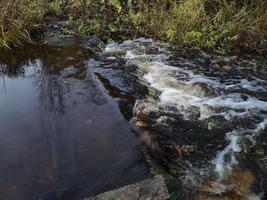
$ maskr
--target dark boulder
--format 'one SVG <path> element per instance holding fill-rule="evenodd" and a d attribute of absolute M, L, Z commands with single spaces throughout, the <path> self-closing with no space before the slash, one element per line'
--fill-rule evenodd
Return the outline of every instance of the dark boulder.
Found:
<path fill-rule="evenodd" d="M 92 54 L 96 54 L 101 52 L 104 51 L 106 45 L 105 44 L 105 43 L 98 38 L 97 37 L 93 37 L 89 39 L 87 39 L 82 41 L 80 46 L 81 46 L 82 49 L 86 51 L 86 53 Z"/>

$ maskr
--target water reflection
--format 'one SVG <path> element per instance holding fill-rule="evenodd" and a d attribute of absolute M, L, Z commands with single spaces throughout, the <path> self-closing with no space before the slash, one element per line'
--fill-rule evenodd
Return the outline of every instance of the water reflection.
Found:
<path fill-rule="evenodd" d="M 24 50 L 17 55 L 2 60 L 0 88 L 5 88 L 6 93 L 0 93 L 0 187 L 1 199 L 19 200 L 42 199 L 78 199 L 107 190 L 125 184 L 131 183 L 149 176 L 147 167 L 139 150 L 138 145 L 126 122 L 121 115 L 115 102 L 106 93 L 97 79 L 92 72 L 92 67 L 87 64 L 87 58 L 77 45 L 60 47 L 34 47 Z"/>
<path fill-rule="evenodd" d="M 38 86 L 40 90 L 40 98 L 39 98 L 42 105 L 45 109 L 51 112 L 54 111 L 64 114 L 65 111 L 64 106 L 63 85 L 62 81 L 57 79 L 56 77 L 49 75 L 47 76 L 40 76 L 39 84 Z"/>
<path fill-rule="evenodd" d="M 2 91 L 5 92 L 6 92 L 6 84 L 5 77 L 2 73 L 1 75 L 2 83 L 3 86 Z M 0 71 L 0 73 L 1 73 L 1 72 Z"/>

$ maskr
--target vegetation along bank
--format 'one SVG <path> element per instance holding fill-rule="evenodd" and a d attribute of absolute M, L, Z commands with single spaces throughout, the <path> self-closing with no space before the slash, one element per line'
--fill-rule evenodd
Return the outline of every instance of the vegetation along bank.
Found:
<path fill-rule="evenodd" d="M 80 37 L 85 37 L 94 35 L 105 41 L 130 39 L 142 36 L 149 37 L 172 43 L 180 47 L 209 49 L 213 48 L 224 51 L 235 51 L 246 50 L 262 53 L 266 53 L 267 43 L 267 2 L 263 0 L 153 0 L 47 0 L 2 0 L 0 3 L 0 48 L 6 48 L 15 49 L 22 46 L 26 43 L 32 43 L 38 41 L 43 41 L 42 34 L 47 28 L 46 23 L 49 18 L 54 17 L 64 22 L 60 28 L 61 32 L 60 36 L 65 37 L 72 35 Z"/>

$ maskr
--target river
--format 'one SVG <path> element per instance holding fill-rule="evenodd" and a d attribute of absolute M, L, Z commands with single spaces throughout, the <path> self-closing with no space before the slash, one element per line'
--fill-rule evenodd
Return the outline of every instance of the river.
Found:
<path fill-rule="evenodd" d="M 0 199 L 11 200 L 35 200 L 80 199 L 128 184 L 136 182 L 151 176 L 137 140 L 128 123 L 120 112 L 115 99 L 109 96 L 101 83 L 94 74 L 88 62 L 90 58 L 81 49 L 78 44 L 69 44 L 61 46 L 36 46 L 27 48 L 17 54 L 6 57 L 0 66 L 1 71 L 0 90 Z"/>
<path fill-rule="evenodd" d="M 267 126 L 267 64 L 265 56 L 251 55 L 231 56 L 215 51 L 183 50 L 162 42 L 141 38 L 120 43 L 108 44 L 103 52 L 88 55 L 78 44 L 59 46 L 35 46 L 3 61 L 1 65 L 0 98 L 0 170 L 1 177 L 0 186 L 1 194 L 7 199 L 78 199 L 150 177 L 150 172 L 164 174 L 171 196 L 176 199 L 195 200 L 258 200 L 267 198 L 267 144 L 266 140 Z"/>
<path fill-rule="evenodd" d="M 266 177 L 267 169 L 266 161 L 267 105 L 267 65 L 266 58 L 254 55 L 231 56 L 216 52 L 205 52 L 197 50 L 182 50 L 165 43 L 140 38 L 134 41 L 128 41 L 118 44 L 111 44 L 106 47 L 106 52 L 112 55 L 119 51 L 127 61 L 127 65 L 138 65 L 139 82 L 143 82 L 150 88 L 151 94 L 138 99 L 135 104 L 133 122 L 137 127 L 140 139 L 150 152 L 151 157 L 157 160 L 156 164 L 163 166 L 163 170 L 169 175 L 170 189 L 177 199 L 221 199 L 225 200 L 246 199 L 253 200 L 266 198 Z M 154 95 L 156 89 L 158 95 Z"/>

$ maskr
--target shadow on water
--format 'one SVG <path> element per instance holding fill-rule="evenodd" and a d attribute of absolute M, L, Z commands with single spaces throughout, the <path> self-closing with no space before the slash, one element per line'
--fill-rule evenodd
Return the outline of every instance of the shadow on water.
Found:
<path fill-rule="evenodd" d="M 127 184 L 132 183 L 150 176 L 148 168 L 139 149 L 139 144 L 131 131 L 127 122 L 121 114 L 114 99 L 107 94 L 101 83 L 92 72 L 92 66 L 88 62 L 88 58 L 78 45 L 72 44 L 54 47 L 44 46 L 30 47 L 16 54 L 1 59 L 0 70 L 0 174 L 0 189 L 1 199 L 17 200 L 46 199 L 80 199 Z"/>

